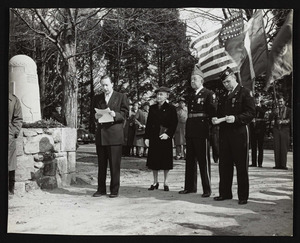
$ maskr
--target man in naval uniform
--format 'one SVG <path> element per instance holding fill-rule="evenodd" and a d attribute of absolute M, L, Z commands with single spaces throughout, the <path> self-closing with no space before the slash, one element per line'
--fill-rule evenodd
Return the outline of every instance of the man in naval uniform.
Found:
<path fill-rule="evenodd" d="M 221 73 L 220 77 L 224 86 L 228 92 L 224 92 L 219 98 L 217 110 L 217 117 L 212 118 L 212 124 L 220 124 L 219 136 L 220 140 L 220 145 L 219 174 L 220 178 L 219 187 L 219 196 L 213 198 L 214 200 L 221 201 L 228 199 L 232 199 L 232 183 L 233 179 L 234 165 L 236 166 L 237 175 L 238 193 L 239 204 L 246 204 L 248 199 L 249 193 L 248 161 L 249 143 L 249 135 L 247 123 L 248 125 L 255 116 L 255 106 L 254 99 L 249 90 L 238 84 L 236 77 L 231 68 L 228 67 Z"/>
<path fill-rule="evenodd" d="M 201 70 L 195 65 L 191 78 L 191 86 L 195 91 L 187 98 L 188 112 L 188 117 L 186 123 L 186 155 L 185 178 L 185 183 L 184 190 L 178 192 L 181 194 L 193 193 L 197 192 L 197 160 L 199 165 L 203 192 L 202 197 L 209 197 L 211 194 L 210 163 L 209 146 L 209 127 L 211 118 L 216 115 L 216 107 L 213 96 L 213 92 L 203 87 L 204 76 Z"/>

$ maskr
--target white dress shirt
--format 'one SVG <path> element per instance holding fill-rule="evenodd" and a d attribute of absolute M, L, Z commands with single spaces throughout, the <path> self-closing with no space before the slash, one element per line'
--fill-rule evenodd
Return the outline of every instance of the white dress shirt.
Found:
<path fill-rule="evenodd" d="M 109 101 L 113 92 L 112 92 L 108 94 L 105 94 L 105 100 L 108 105 L 108 103 Z"/>

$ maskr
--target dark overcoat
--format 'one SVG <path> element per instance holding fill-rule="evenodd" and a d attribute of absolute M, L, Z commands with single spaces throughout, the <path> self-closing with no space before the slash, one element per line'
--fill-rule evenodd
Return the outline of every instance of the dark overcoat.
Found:
<path fill-rule="evenodd" d="M 23 118 L 22 115 L 21 104 L 17 97 L 16 96 L 9 93 L 9 131 L 8 162 L 8 171 L 12 171 L 16 169 L 16 140 L 20 132 L 22 125 Z"/>
<path fill-rule="evenodd" d="M 156 170 L 168 170 L 173 168 L 173 150 L 172 139 L 174 135 L 177 126 L 178 120 L 176 110 L 174 106 L 165 102 L 159 109 L 158 104 L 151 105 L 149 111 L 147 120 L 144 138 L 149 140 L 149 148 L 148 152 L 147 165 L 149 169 Z M 167 139 L 162 141 L 159 137 L 161 127 L 166 128 L 166 134 L 170 137 Z"/>

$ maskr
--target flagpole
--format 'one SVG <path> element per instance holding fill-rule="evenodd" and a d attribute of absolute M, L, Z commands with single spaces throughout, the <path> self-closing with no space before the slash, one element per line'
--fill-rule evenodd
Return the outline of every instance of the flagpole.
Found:
<path fill-rule="evenodd" d="M 274 99 L 275 109 L 277 109 L 277 104 L 278 106 L 277 102 L 276 87 L 275 88 L 276 84 L 276 80 L 274 80 L 273 85 Z"/>

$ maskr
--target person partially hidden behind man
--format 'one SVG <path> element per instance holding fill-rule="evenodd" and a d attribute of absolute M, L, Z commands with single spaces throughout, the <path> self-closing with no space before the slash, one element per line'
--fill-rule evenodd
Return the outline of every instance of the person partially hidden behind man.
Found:
<path fill-rule="evenodd" d="M 228 199 L 233 199 L 232 186 L 234 167 L 235 164 L 237 174 L 238 194 L 239 204 L 246 204 L 249 196 L 248 156 L 249 150 L 249 134 L 247 125 L 251 122 L 255 115 L 255 106 L 254 99 L 249 90 L 238 84 L 237 79 L 231 68 L 227 67 L 222 73 L 220 77 L 224 86 L 228 92 L 224 92 L 219 98 L 217 110 L 217 117 L 212 117 L 212 124 L 220 124 L 219 136 L 220 140 L 219 175 L 220 179 L 219 184 L 219 196 L 214 197 L 214 200 L 221 201 Z"/>
<path fill-rule="evenodd" d="M 129 109 L 129 103 L 126 95 L 113 90 L 113 84 L 111 79 L 108 75 L 101 78 L 100 82 L 104 92 L 94 97 L 93 104 L 93 108 L 102 109 L 110 108 L 109 115 L 113 117 L 113 122 L 107 122 L 99 123 L 98 119 L 102 117 L 102 115 L 96 112 L 95 117 L 97 121 L 96 142 L 96 149 L 98 157 L 98 189 L 93 195 L 93 197 L 98 197 L 106 195 L 106 183 L 107 167 L 109 162 L 110 174 L 111 178 L 110 185 L 110 198 L 114 198 L 119 195 L 120 179 L 120 168 L 122 152 L 122 145 L 124 141 L 123 124 L 128 115 Z"/>
<path fill-rule="evenodd" d="M 14 95 L 10 93 L 9 94 L 9 131 L 8 152 L 8 192 L 11 197 L 14 193 L 15 185 L 15 172 L 17 164 L 17 160 L 16 157 L 17 153 L 16 148 L 16 140 L 19 135 L 20 131 L 22 127 L 23 119 L 22 113 L 21 104 L 18 98 Z"/>

